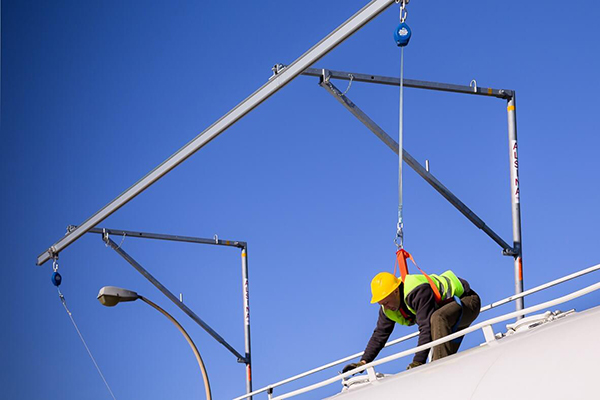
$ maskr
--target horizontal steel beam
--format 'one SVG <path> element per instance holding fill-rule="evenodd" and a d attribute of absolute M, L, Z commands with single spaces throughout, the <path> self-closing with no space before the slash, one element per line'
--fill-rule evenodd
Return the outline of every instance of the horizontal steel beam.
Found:
<path fill-rule="evenodd" d="M 290 82 L 308 68 L 394 3 L 394 0 L 373 0 L 288 66 L 282 69 L 261 87 L 161 164 L 107 205 L 94 214 L 69 234 L 62 238 L 38 256 L 36 264 L 41 265 L 58 254 L 92 228 L 111 215 L 193 154 Z"/>
<path fill-rule="evenodd" d="M 503 254 L 512 254 L 514 249 L 482 221 L 478 216 L 428 171 L 403 148 L 403 158 L 405 162 L 447 200 L 470 221 L 476 226 L 483 231 L 493 240 L 503 248 Z M 320 80 L 320 85 L 378 137 L 393 151 L 399 155 L 399 144 L 392 138 L 334 85 L 328 79 L 328 70 L 322 70 L 322 74 L 326 75 Z"/>
<path fill-rule="evenodd" d="M 416 80 L 408 79 L 404 79 L 404 86 L 406 87 L 431 90 L 460 93 L 495 97 L 497 98 L 508 99 L 514 95 L 514 91 L 505 89 L 498 89 L 479 87 L 475 87 L 443 83 Z M 395 86 L 400 86 L 400 79 L 396 77 L 388 77 L 382 76 L 339 71 L 327 70 L 331 79 L 338 79 L 350 81 L 373 83 Z M 309 76 L 321 77 L 323 69 L 308 68 L 301 74 Z"/>
<path fill-rule="evenodd" d="M 243 248 L 247 248 L 247 243 L 242 241 L 234 241 L 218 239 L 212 239 L 173 235 L 149 233 L 146 232 L 130 231 L 102 228 L 93 228 L 88 231 L 88 233 L 103 234 L 107 234 L 117 236 L 122 236 L 136 238 L 140 238 L 162 240 L 181 242 L 202 244 L 226 246 L 232 247 Z M 66 228 L 68 232 L 75 230 L 78 226 L 70 225 Z"/>
<path fill-rule="evenodd" d="M 225 347 L 238 358 L 238 362 L 245 362 L 246 358 L 239 353 L 230 345 L 215 331 L 199 317 L 188 307 L 174 295 L 164 286 L 118 245 L 107 236 L 102 238 L 108 246 L 109 246 L 122 257 L 166 296 L 171 301 L 215 339 Z"/>

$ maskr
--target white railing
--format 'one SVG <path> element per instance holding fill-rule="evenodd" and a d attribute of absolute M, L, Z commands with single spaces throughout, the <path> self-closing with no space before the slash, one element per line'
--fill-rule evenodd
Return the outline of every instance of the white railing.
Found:
<path fill-rule="evenodd" d="M 495 338 L 492 326 L 493 324 L 551 307 L 584 295 L 596 290 L 600 289 L 600 282 L 565 296 L 544 303 L 487 320 L 435 341 L 371 362 L 351 371 L 301 389 L 287 393 L 277 397 L 272 397 L 272 392 L 274 388 L 310 375 L 361 356 L 364 352 L 357 353 L 272 384 L 265 387 L 238 397 L 232 400 L 244 399 L 267 391 L 269 399 L 276 400 L 289 398 L 330 384 L 348 377 L 366 369 L 370 380 L 376 379 L 373 367 L 382 364 L 422 351 L 478 330 L 482 329 L 487 343 L 493 342 Z M 495 302 L 481 308 L 481 313 L 491 309 L 537 292 L 600 269 L 600 264 L 588 268 L 555 280 Z M 418 336 L 418 331 L 389 342 L 384 347 L 388 347 Z"/>

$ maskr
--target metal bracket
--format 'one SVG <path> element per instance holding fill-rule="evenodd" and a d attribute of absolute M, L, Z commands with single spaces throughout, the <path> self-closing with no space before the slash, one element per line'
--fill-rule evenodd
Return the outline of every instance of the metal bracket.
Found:
<path fill-rule="evenodd" d="M 278 63 L 271 68 L 272 72 L 273 70 L 273 75 L 269 78 L 271 79 L 276 76 L 286 68 L 288 66 Z"/>
<path fill-rule="evenodd" d="M 331 75 L 330 71 L 326 69 L 322 69 L 319 85 L 320 85 L 323 83 L 329 83 L 331 76 Z"/>
<path fill-rule="evenodd" d="M 59 254 L 55 246 L 51 246 L 47 251 L 50 256 L 51 259 L 56 260 L 59 258 Z"/>
<path fill-rule="evenodd" d="M 503 99 L 509 100 L 514 97 L 515 93 L 513 90 L 500 89 L 499 92 Z"/>
<path fill-rule="evenodd" d="M 512 256 L 514 257 L 519 255 L 519 249 L 517 248 L 506 248 L 502 250 L 502 255 L 507 256 Z"/>

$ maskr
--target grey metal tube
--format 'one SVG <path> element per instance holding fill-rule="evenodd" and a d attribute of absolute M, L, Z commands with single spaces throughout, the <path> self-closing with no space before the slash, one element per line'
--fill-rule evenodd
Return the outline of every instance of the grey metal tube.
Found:
<path fill-rule="evenodd" d="M 455 207 L 459 211 L 476 226 L 483 231 L 502 248 L 506 252 L 512 252 L 512 248 L 498 235 L 490 228 L 472 211 L 449 190 L 430 173 L 403 148 L 403 155 L 404 161 Z M 324 88 L 358 119 L 387 145 L 393 151 L 397 154 L 399 153 L 399 144 L 372 120 L 333 84 L 326 79 L 322 79 L 320 85 Z"/>
<path fill-rule="evenodd" d="M 498 98 L 507 99 L 513 95 L 514 91 L 506 89 L 496 89 L 479 87 L 475 88 L 468 86 L 443 83 L 408 79 L 404 79 L 403 85 L 406 87 L 467 94 L 489 96 Z M 383 76 L 340 71 L 328 70 L 331 79 L 351 80 L 359 82 L 374 83 L 395 86 L 400 86 L 400 79 L 396 77 L 387 77 Z M 322 69 L 308 68 L 301 74 L 305 75 L 319 77 L 322 75 Z"/>
<path fill-rule="evenodd" d="M 193 154 L 244 116 L 299 75 L 307 68 L 324 56 L 342 42 L 394 3 L 394 0 L 373 0 L 296 60 L 273 77 L 265 84 L 161 164 L 107 205 L 93 215 L 80 225 L 77 229 L 61 239 L 37 257 L 37 265 L 41 265 L 70 245 L 92 228 L 123 206 Z"/>
<path fill-rule="evenodd" d="M 141 274 L 147 279 L 178 307 L 215 339 L 225 347 L 240 360 L 244 362 L 245 358 L 231 346 L 216 332 L 201 319 L 190 309 L 174 295 L 164 286 L 112 240 L 108 238 L 103 238 L 106 243 L 121 256 Z"/>
<path fill-rule="evenodd" d="M 252 393 L 252 378 L 251 351 L 250 328 L 250 316 L 249 293 L 248 262 L 247 246 L 241 250 L 242 272 L 242 283 L 244 322 L 245 355 L 246 373 L 246 393 Z"/>
<path fill-rule="evenodd" d="M 211 400 L 212 398 L 210 385 L 207 372 L 204 363 L 198 350 L 195 344 L 189 335 L 177 320 L 173 317 L 167 312 L 159 306 L 143 296 L 139 296 L 139 300 L 140 299 L 148 304 L 160 312 L 168 318 L 178 329 L 181 332 L 192 349 L 199 365 L 202 375 L 204 383 L 206 396 L 207 400 Z"/>
<path fill-rule="evenodd" d="M 519 170 L 518 167 L 518 149 L 516 119 L 516 95 L 513 95 L 507 102 L 508 125 L 510 182 L 512 213 L 512 221 L 514 249 L 517 250 L 514 259 L 515 294 L 520 294 L 523 290 L 523 273 L 522 250 L 521 225 L 520 200 Z M 516 310 L 523 310 L 525 301 L 521 298 L 516 301 Z"/>
<path fill-rule="evenodd" d="M 217 239 L 212 239 L 173 235 L 142 232 L 103 228 L 93 228 L 88 231 L 88 233 L 102 234 L 107 233 L 116 236 L 123 236 L 135 238 L 140 238 L 162 240 L 181 242 L 214 245 L 226 246 L 242 248 L 246 247 L 246 242 Z M 78 227 L 71 225 L 67 228 L 69 232 L 74 230 Z"/>

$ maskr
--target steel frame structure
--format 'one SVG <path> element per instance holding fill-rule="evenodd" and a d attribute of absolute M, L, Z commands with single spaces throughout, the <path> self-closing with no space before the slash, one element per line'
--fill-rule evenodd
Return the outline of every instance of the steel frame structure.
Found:
<path fill-rule="evenodd" d="M 50 259 L 57 259 L 60 253 L 86 233 L 92 230 L 100 223 L 149 187 L 247 114 L 297 77 L 303 73 L 311 74 L 312 65 L 392 5 L 396 0 L 372 0 L 357 12 L 288 66 L 280 68 L 276 67 L 273 76 L 258 89 L 175 153 L 105 206 L 92 215 L 81 224 L 41 253 L 37 258 L 36 265 L 42 265 Z M 514 256 L 515 270 L 515 290 L 517 295 L 523 291 L 520 209 L 516 125 L 515 95 L 513 91 L 480 88 L 420 81 L 404 80 L 406 87 L 418 87 L 427 89 L 484 95 L 502 98 L 508 101 L 509 146 L 511 165 L 510 175 L 512 193 L 511 197 L 513 224 L 513 247 L 511 248 L 496 235 L 474 214 L 429 174 L 422 175 L 447 198 L 454 198 L 451 202 L 474 223 L 494 239 L 503 249 L 505 254 Z M 354 80 L 394 85 L 398 79 L 356 74 Z M 522 301 L 517 303 L 517 310 L 524 308 Z M 330 77 L 337 77 L 335 71 L 330 71 Z M 418 163 L 413 163 L 412 167 L 417 169 Z M 318 76 L 322 76 L 322 71 L 318 70 Z M 394 144 L 385 139 L 389 146 Z"/>
<path fill-rule="evenodd" d="M 252 393 L 251 351 L 250 334 L 249 282 L 248 273 L 248 246 L 246 242 L 225 240 L 216 238 L 212 239 L 142 232 L 100 228 L 92 228 L 87 233 L 101 234 L 104 242 L 131 265 L 188 316 L 235 356 L 238 362 L 246 364 L 246 393 Z M 231 247 L 241 248 L 243 306 L 244 318 L 244 332 L 245 356 L 237 351 L 184 303 L 182 298 L 178 298 L 162 284 L 122 248 L 121 244 L 117 245 L 110 237 L 110 235 L 138 238 L 161 240 Z M 68 232 L 74 231 L 78 227 L 71 225 L 67 228 Z"/>
<path fill-rule="evenodd" d="M 507 101 L 511 199 L 512 211 L 513 247 L 511 247 L 448 189 L 431 174 L 428 167 L 424 168 L 403 148 L 403 160 L 476 226 L 502 247 L 502 254 L 514 258 L 515 295 L 523 292 L 523 275 L 521 233 L 520 194 L 518 168 L 518 148 L 516 128 L 516 94 L 515 90 L 487 88 L 458 85 L 444 83 L 404 79 L 404 86 L 413 88 L 467 94 L 499 98 Z M 399 86 L 401 82 L 399 78 L 320 69 L 309 68 L 304 71 L 303 75 L 319 77 L 319 84 L 390 148 L 394 153 L 399 154 L 399 144 L 392 138 L 332 83 L 330 79 L 336 79 Z M 516 302 L 516 311 L 524 308 L 524 299 L 520 297 Z"/>

